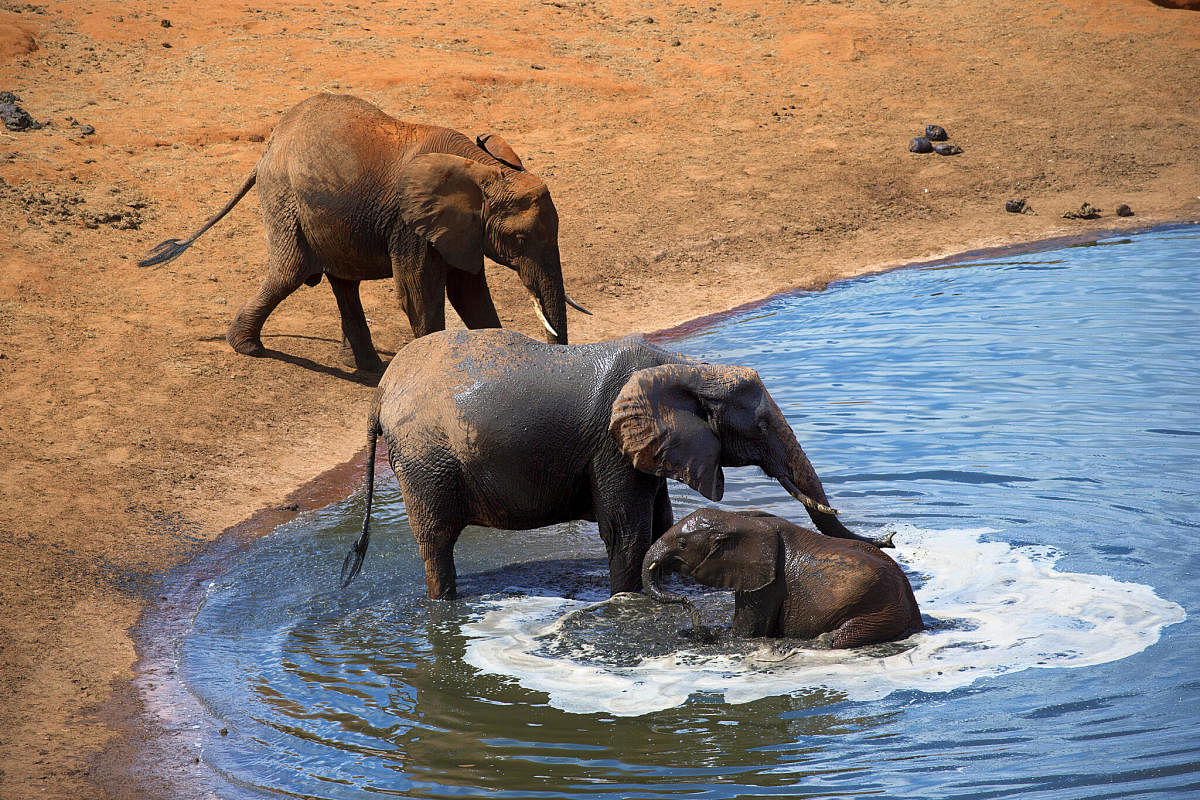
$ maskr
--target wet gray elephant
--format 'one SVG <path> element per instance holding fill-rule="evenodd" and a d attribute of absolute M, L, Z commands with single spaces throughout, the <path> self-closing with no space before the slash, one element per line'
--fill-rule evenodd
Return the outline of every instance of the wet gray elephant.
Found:
<path fill-rule="evenodd" d="M 437 333 L 410 343 L 395 356 L 379 384 L 368 429 L 367 502 L 362 532 L 343 564 L 343 580 L 348 582 L 359 571 L 368 543 L 376 437 L 383 434 L 426 570 L 427 590 L 431 598 L 453 598 L 457 589 L 452 547 L 468 523 L 518 531 L 578 519 L 595 520 L 608 551 L 611 592 L 640 590 L 642 557 L 652 540 L 672 526 L 673 516 L 665 478 L 683 481 L 710 499 L 720 499 L 724 489 L 723 466 L 757 465 L 806 506 L 816 526 L 830 535 L 856 538 L 834 515 L 819 479 L 784 416 L 752 369 L 699 363 L 661 349 L 637 337 L 573 347 L 552 346 L 509 331 L 460 331 Z"/>
<path fill-rule="evenodd" d="M 922 619 L 910 584 L 900 567 L 874 544 L 823 535 L 771 514 L 700 508 L 672 527 L 647 550 L 643 562 L 643 584 L 648 595 L 662 602 L 686 605 L 696 629 L 701 630 L 698 612 L 685 595 L 664 593 L 657 580 L 662 571 L 678 572 L 710 586 L 735 590 L 733 633 L 738 636 L 781 636 L 810 639 L 829 633 L 832 647 L 845 648 L 898 639 L 924 628 Z"/>
<path fill-rule="evenodd" d="M 451 129 L 396 120 L 369 103 L 352 96 L 319 94 L 290 109 L 276 126 L 259 161 L 231 201 L 188 239 L 161 242 L 139 264 L 144 267 L 173 259 L 232 209 L 256 183 L 268 242 L 267 273 L 257 293 L 241 307 L 227 332 L 227 341 L 239 354 L 264 355 L 260 332 L 266 319 L 282 300 L 304 284 L 314 286 L 327 276 L 337 301 L 343 330 L 342 361 L 373 372 L 381 368 L 359 297 L 360 281 L 394 277 L 399 299 L 416 338 L 445 328 L 446 297 L 469 328 L 501 327 L 485 278 L 483 256 L 514 269 L 532 296 L 537 315 L 552 342 L 567 344 L 566 303 L 587 312 L 564 293 L 558 242 L 558 215 L 545 183 L 524 169 L 519 158 L 499 136 L 482 136 L 475 142 Z"/>

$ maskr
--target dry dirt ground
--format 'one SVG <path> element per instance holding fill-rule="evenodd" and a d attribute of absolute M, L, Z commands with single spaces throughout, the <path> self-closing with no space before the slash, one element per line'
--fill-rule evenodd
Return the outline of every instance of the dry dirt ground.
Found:
<path fill-rule="evenodd" d="M 371 383 L 339 365 L 335 303 L 326 285 L 300 290 L 269 319 L 264 340 L 274 357 L 252 359 L 234 354 L 222 339 L 227 323 L 258 282 L 265 248 L 254 194 L 181 258 L 158 268 L 138 269 L 136 259 L 160 239 L 188 234 L 238 188 L 282 111 L 319 90 L 359 94 L 396 116 L 504 136 L 551 188 L 562 218 L 561 241 L 568 289 L 596 314 L 569 318 L 575 343 L 658 329 L 773 293 L 975 248 L 1104 228 L 1139 226 L 1200 215 L 1200 13 L 1159 7 L 1146 0 L 644 0 L 547 0 L 519 3 L 382 0 L 279 0 L 4 2 L 0 2 L 0 83 L 43 128 L 0 134 L 0 797 L 164 796 L 173 792 L 120 779 L 119 757 L 155 733 L 139 723 L 137 697 L 127 689 L 139 655 L 129 630 L 154 596 L 155 579 L 256 509 L 280 504 L 293 488 L 360 451 Z M 385 359 L 410 337 L 388 280 L 364 285 L 364 302 Z M 540 337 L 525 291 L 506 269 L 487 267 L 504 324 Z M 966 152 L 950 157 L 908 153 L 908 141 L 928 123 L 940 123 Z M 1060 214 L 1087 201 L 1104 210 L 1098 221 L 1065 220 Z M 1037 214 L 1005 214 L 1005 200 L 1026 197 Z M 1117 204 L 1129 203 L 1137 216 L 1118 221 Z"/>

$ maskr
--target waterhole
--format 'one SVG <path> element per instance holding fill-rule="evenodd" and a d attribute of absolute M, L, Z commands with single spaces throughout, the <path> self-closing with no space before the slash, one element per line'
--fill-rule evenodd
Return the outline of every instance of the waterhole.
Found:
<path fill-rule="evenodd" d="M 782 296 L 668 343 L 694 358 L 753 366 L 784 410 L 848 527 L 863 533 L 897 532 L 895 556 L 910 576 L 929 629 L 900 643 L 836 652 L 811 643 L 688 639 L 686 615 L 635 596 L 607 602 L 605 555 L 593 524 L 573 523 L 527 533 L 469 529 L 457 544 L 460 601 L 425 600 L 422 568 L 390 469 L 378 476 L 373 542 L 361 577 L 345 591 L 337 586 L 340 563 L 360 524 L 363 493 L 301 516 L 229 556 L 175 647 L 178 670 L 204 712 L 196 727 L 200 757 L 227 797 L 733 798 L 737 797 L 1074 798 L 1200 795 L 1200 692 L 1197 606 L 1200 461 L 1200 229 L 1181 226 L 1055 250 L 898 271 L 836 284 L 823 293 Z M 804 523 L 804 510 L 755 468 L 728 470 L 724 507 L 763 509 Z M 705 620 L 720 629 L 733 613 L 728 593 L 696 591 Z M 708 502 L 677 483 L 671 487 L 677 518 Z"/>

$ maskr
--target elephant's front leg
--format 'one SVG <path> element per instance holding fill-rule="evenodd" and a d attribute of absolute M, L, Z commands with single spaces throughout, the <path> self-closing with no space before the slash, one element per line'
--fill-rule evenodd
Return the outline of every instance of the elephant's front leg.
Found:
<path fill-rule="evenodd" d="M 446 266 L 446 294 L 451 304 L 467 328 L 474 329 L 502 327 L 487 285 L 486 277 L 483 268 L 477 274 Z"/>
<path fill-rule="evenodd" d="M 666 479 L 660 478 L 654 501 L 653 514 L 652 540 L 657 540 L 674 524 L 673 515 L 673 510 L 669 494 L 669 489 Z"/>
<path fill-rule="evenodd" d="M 735 592 L 735 610 L 732 625 L 732 633 L 738 637 L 762 637 L 780 635 L 781 613 L 785 589 L 779 580 L 754 592 L 739 591 Z"/>
<path fill-rule="evenodd" d="M 641 573 L 642 561 L 653 539 L 655 502 L 659 478 L 627 468 L 592 476 L 592 488 L 593 503 L 600 534 L 608 552 L 611 594 L 626 592 L 640 592 L 642 588 Z"/>
<path fill-rule="evenodd" d="M 392 260 L 393 274 L 400 302 L 409 320 L 414 337 L 418 338 L 433 332 L 445 330 L 446 267 L 441 259 L 433 254 L 432 247 L 421 241 L 418 246 L 393 249 Z"/>

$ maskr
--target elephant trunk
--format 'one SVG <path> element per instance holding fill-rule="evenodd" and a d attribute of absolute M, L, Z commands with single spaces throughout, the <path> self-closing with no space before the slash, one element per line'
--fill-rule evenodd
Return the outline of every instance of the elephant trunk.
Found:
<path fill-rule="evenodd" d="M 777 431 L 778 440 L 783 442 L 783 457 L 774 470 L 769 472 L 792 496 L 804 505 L 812 521 L 819 531 L 827 536 L 878 543 L 871 539 L 852 533 L 837 517 L 837 511 L 829 506 L 829 502 L 819 478 L 785 418 L 780 424 L 784 430 Z"/>
<path fill-rule="evenodd" d="M 698 634 L 706 630 L 702 624 L 699 612 L 693 603 L 684 595 L 665 592 L 658 583 L 658 574 L 665 564 L 676 560 L 663 538 L 659 538 L 648 550 L 643 561 L 642 574 L 643 590 L 648 596 L 661 603 L 683 605 L 689 613 L 694 631 Z"/>
<path fill-rule="evenodd" d="M 562 278 L 560 257 L 557 250 L 539 262 L 522 263 L 518 268 L 518 273 L 523 283 L 531 294 L 536 314 L 546 333 L 546 340 L 552 344 L 567 344 L 567 300 Z"/>

